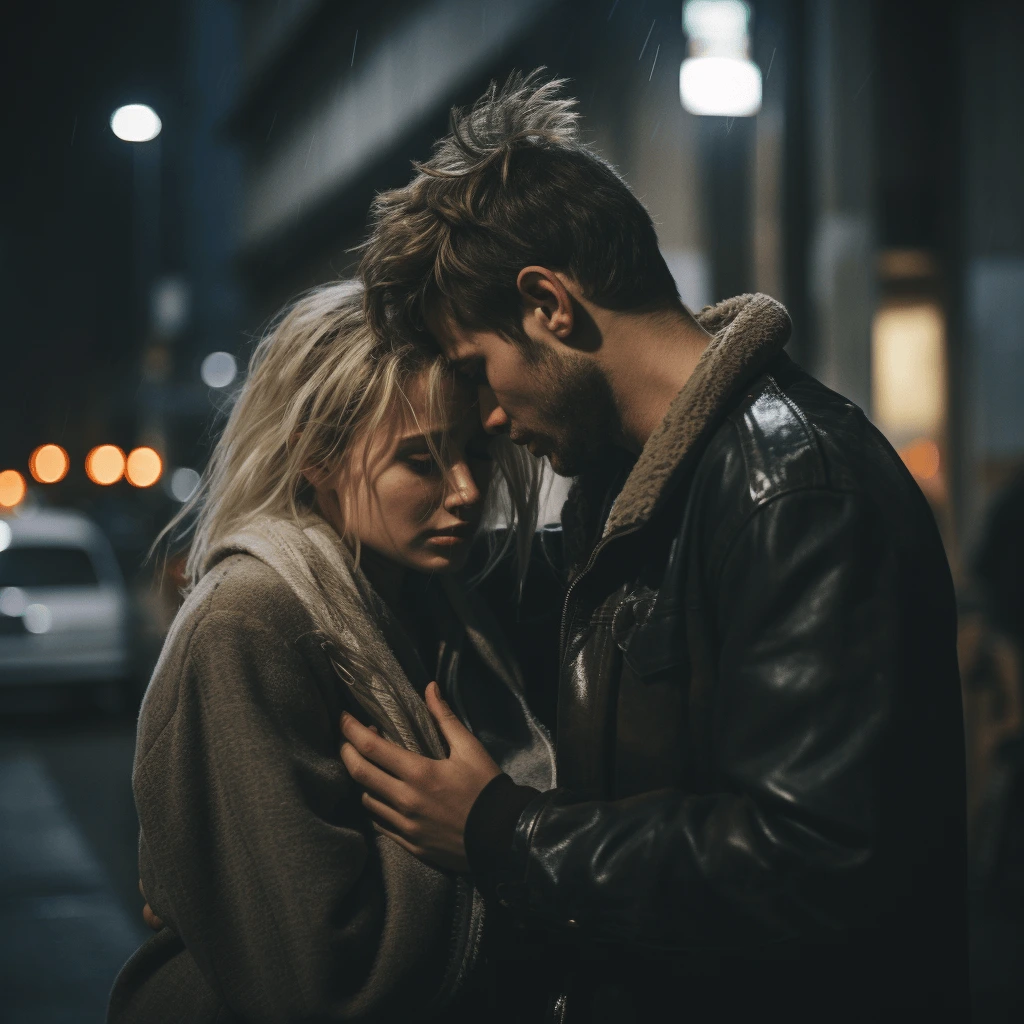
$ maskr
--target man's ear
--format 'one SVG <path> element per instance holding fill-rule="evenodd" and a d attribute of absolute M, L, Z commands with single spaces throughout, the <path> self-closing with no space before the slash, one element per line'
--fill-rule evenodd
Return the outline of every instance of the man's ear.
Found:
<path fill-rule="evenodd" d="M 544 267 L 528 266 L 521 270 L 517 278 L 517 287 L 523 300 L 524 317 L 533 319 L 547 331 L 564 341 L 568 340 L 574 328 L 575 311 L 572 297 L 561 276 Z"/>

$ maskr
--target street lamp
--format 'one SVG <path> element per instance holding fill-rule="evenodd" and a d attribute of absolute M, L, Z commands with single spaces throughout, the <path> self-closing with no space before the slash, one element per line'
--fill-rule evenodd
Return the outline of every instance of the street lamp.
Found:
<path fill-rule="evenodd" d="M 113 132 L 118 138 L 124 141 L 139 143 L 151 141 L 160 134 L 162 127 L 161 119 L 151 107 L 143 104 L 130 104 L 118 108 L 111 116 L 110 125 Z"/>
<path fill-rule="evenodd" d="M 762 81 L 760 69 L 749 57 L 750 42 L 749 33 L 750 7 L 742 0 L 688 0 L 683 6 L 683 26 L 689 40 L 689 55 L 680 66 L 680 97 L 683 107 L 693 114 L 709 116 L 749 117 L 757 114 L 761 107 Z"/>
<path fill-rule="evenodd" d="M 150 333 L 150 305 L 161 262 L 161 141 L 162 121 L 155 111 L 146 104 L 134 103 L 119 107 L 110 117 L 110 129 L 117 138 L 131 144 L 133 164 L 133 235 L 135 279 L 137 298 L 137 328 L 141 344 L 144 348 Z M 144 432 L 159 450 L 167 452 L 167 441 L 162 406 L 154 402 L 145 412 L 148 422 L 144 424 Z M 145 366 L 147 352 L 142 352 L 142 359 Z"/>
<path fill-rule="evenodd" d="M 152 108 L 144 104 L 128 104 L 115 109 L 110 119 L 110 127 L 116 137 L 133 145 L 133 200 L 135 261 L 141 311 L 145 310 L 149 287 L 155 277 L 159 258 L 160 182 L 161 159 L 159 138 L 162 128 L 162 121 Z"/>

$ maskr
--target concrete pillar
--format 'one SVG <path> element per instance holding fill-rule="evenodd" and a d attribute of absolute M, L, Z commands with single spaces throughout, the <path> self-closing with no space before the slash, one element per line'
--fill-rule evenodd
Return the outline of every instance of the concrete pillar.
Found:
<path fill-rule="evenodd" d="M 840 0 L 811 0 L 807 5 L 807 41 L 809 105 L 810 189 L 812 216 L 810 259 L 810 302 L 816 332 L 809 368 L 827 385 L 843 394 L 871 413 L 871 328 L 875 305 L 875 260 L 876 256 L 873 157 L 873 59 L 871 5 Z"/>

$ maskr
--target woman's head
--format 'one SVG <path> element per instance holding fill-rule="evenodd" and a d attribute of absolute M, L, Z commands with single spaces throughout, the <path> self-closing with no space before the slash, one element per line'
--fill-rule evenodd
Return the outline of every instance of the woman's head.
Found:
<path fill-rule="evenodd" d="M 457 568 L 465 561 L 467 543 L 440 539 L 476 529 L 484 512 L 484 498 L 507 501 L 506 515 L 521 526 L 520 551 L 536 516 L 536 469 L 517 448 L 482 436 L 473 399 L 440 362 L 415 345 L 381 343 L 364 322 L 361 288 L 352 282 L 341 282 L 310 291 L 282 314 L 258 347 L 198 491 L 170 528 L 196 515 L 187 575 L 193 583 L 200 577 L 208 554 L 220 541 L 258 514 L 294 518 L 311 509 L 319 510 L 358 551 L 361 544 L 406 567 L 429 571 Z M 504 486 L 490 488 L 493 460 L 500 465 Z"/>
<path fill-rule="evenodd" d="M 307 471 L 306 476 L 315 489 L 317 510 L 344 536 L 403 567 L 423 571 L 442 571 L 459 568 L 465 563 L 471 539 L 479 526 L 494 470 L 490 438 L 482 429 L 473 388 L 450 377 L 438 377 L 435 367 L 427 367 L 413 374 L 402 387 L 402 399 L 386 422 L 359 430 L 341 464 L 324 464 L 323 469 Z"/>

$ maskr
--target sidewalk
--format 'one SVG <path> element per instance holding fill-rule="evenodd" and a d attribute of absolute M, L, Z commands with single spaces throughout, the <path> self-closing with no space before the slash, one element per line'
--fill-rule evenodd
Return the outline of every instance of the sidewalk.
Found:
<path fill-rule="evenodd" d="M 58 790 L 41 761 L 30 753 L 0 749 L 0 1008 L 0 1016 L 6 1024 L 96 1024 L 104 1020 L 107 996 L 118 969 L 146 936 L 144 926 L 131 920 L 115 896 L 108 878 L 67 811 Z"/>

